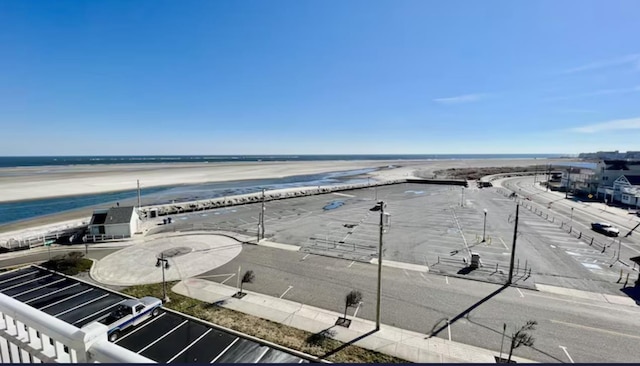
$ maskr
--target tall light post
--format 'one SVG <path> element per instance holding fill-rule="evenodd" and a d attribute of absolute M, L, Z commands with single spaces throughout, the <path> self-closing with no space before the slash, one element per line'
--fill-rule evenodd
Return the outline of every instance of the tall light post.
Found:
<path fill-rule="evenodd" d="M 260 217 L 261 225 L 260 223 L 261 235 L 262 239 L 264 239 L 265 235 L 264 219 L 265 213 L 265 189 L 262 189 L 262 201 Z"/>
<path fill-rule="evenodd" d="M 486 235 L 485 237 L 486 231 L 486 225 L 487 209 L 485 209 L 483 210 L 484 216 L 483 233 L 483 237 L 482 242 L 485 242 L 486 240 Z"/>
<path fill-rule="evenodd" d="M 566 190 L 565 194 L 565 198 L 568 198 L 569 189 L 571 180 L 571 166 L 569 166 L 568 175 Z"/>
<path fill-rule="evenodd" d="M 380 330 L 380 318 L 381 296 L 381 282 L 382 258 L 383 234 L 385 230 L 385 225 L 388 225 L 389 218 L 389 214 L 384 212 L 385 205 L 383 201 L 379 201 L 377 205 L 380 211 L 379 232 L 378 264 L 377 294 L 376 307 L 376 331 Z"/>
<path fill-rule="evenodd" d="M 165 273 L 165 269 L 168 269 L 170 266 L 168 260 L 169 259 L 164 258 L 164 253 L 161 253 L 161 254 L 160 258 L 157 258 L 156 267 L 161 267 L 162 271 L 163 301 L 164 303 L 168 303 L 170 300 L 167 294 L 166 288 Z"/>
<path fill-rule="evenodd" d="M 571 226 L 573 218 L 573 215 L 574 209 L 575 208 L 571 207 L 570 220 L 570 226 Z"/>
<path fill-rule="evenodd" d="M 464 207 L 464 187 L 461 187 L 461 207 Z"/>

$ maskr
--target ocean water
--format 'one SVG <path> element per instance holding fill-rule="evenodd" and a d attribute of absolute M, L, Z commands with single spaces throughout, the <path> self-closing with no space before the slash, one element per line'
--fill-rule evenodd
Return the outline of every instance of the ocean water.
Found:
<path fill-rule="evenodd" d="M 263 189 L 269 190 L 307 186 L 363 183 L 368 180 L 360 176 L 376 169 L 360 169 L 355 170 L 318 174 L 294 176 L 276 179 L 264 179 L 222 182 L 149 188 L 141 188 L 141 201 L 142 205 L 162 204 L 206 199 L 259 192 Z M 112 207 L 117 201 L 122 205 L 137 205 L 137 190 L 42 199 L 4 203 L 0 203 L 0 226 L 43 216 L 62 213 L 83 208 Z"/>
<path fill-rule="evenodd" d="M 428 160 L 493 159 L 526 159 L 562 157 L 562 154 L 403 154 L 378 154 L 376 155 L 200 155 L 178 156 L 44 156 L 0 157 L 0 168 L 13 167 L 43 166 L 80 165 L 105 164 L 167 163 L 199 163 L 245 161 L 316 161 L 339 160 L 353 161 L 362 160 Z"/>

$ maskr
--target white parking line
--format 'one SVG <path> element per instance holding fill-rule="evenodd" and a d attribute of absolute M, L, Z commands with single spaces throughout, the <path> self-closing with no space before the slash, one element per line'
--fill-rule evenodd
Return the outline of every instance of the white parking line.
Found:
<path fill-rule="evenodd" d="M 569 359 L 571 363 L 574 363 L 573 359 L 571 357 L 567 351 L 566 347 L 562 346 L 559 346 L 564 352 Z"/>
<path fill-rule="evenodd" d="M 255 363 L 259 363 L 266 354 L 270 349 L 270 348 L 265 346 L 266 349 L 264 351 L 255 362 Z"/>
<path fill-rule="evenodd" d="M 226 284 L 225 283 L 236 275 L 235 273 L 233 274 L 228 274 L 228 277 L 224 280 L 220 283 L 222 284 Z"/>
<path fill-rule="evenodd" d="M 73 295 L 69 297 L 64 298 L 51 304 L 45 306 L 41 308 L 38 309 L 41 310 L 41 311 L 52 306 L 63 302 L 78 296 L 88 292 L 93 291 L 92 287 L 88 289 L 83 291 L 79 293 Z"/>
<path fill-rule="evenodd" d="M 30 275 L 31 274 L 39 272 L 37 270 L 35 271 L 29 272 L 21 275 L 9 278 L 5 280 L 0 281 L 0 285 L 2 283 L 11 281 L 16 279 L 19 278 Z"/>
<path fill-rule="evenodd" d="M 524 298 L 524 294 L 522 292 L 519 288 L 516 288 L 516 289 L 520 295 L 521 298 Z"/>
<path fill-rule="evenodd" d="M 351 267 L 355 262 L 356 261 L 352 261 L 348 266 L 348 268 L 352 268 Z"/>
<path fill-rule="evenodd" d="M 304 260 L 310 255 L 310 254 L 311 253 L 307 254 L 301 259 Z"/>
<path fill-rule="evenodd" d="M 47 275 L 42 277 L 39 277 L 17 284 L 10 286 L 6 288 L 1 289 L 3 292 L 11 289 L 25 285 L 25 284 L 40 280 L 41 279 L 47 278 L 52 276 L 52 274 Z"/>
<path fill-rule="evenodd" d="M 139 354 L 146 350 L 175 331 L 188 322 L 188 320 L 184 320 L 184 321 L 172 329 L 170 331 L 159 337 L 154 341 L 136 353 Z"/>
<path fill-rule="evenodd" d="M 287 290 L 285 290 L 279 298 L 282 299 L 288 291 L 292 289 L 293 286 L 289 286 Z"/>
<path fill-rule="evenodd" d="M 112 305 L 102 309 L 94 313 L 76 321 L 72 324 L 76 324 L 93 316 L 103 311 L 114 307 L 120 304 L 125 301 L 124 299 Z M 107 313 L 106 312 L 105 317 L 108 316 L 109 313 Z"/>
<path fill-rule="evenodd" d="M 109 296 L 108 292 L 103 295 L 98 297 L 84 303 L 78 305 L 55 315 L 53 316 L 55 317 L 63 315 L 69 312 L 74 310 L 91 303 L 101 299 Z"/>
<path fill-rule="evenodd" d="M 431 280 L 426 277 L 422 272 L 418 272 L 421 277 L 429 282 L 431 282 Z"/>
<path fill-rule="evenodd" d="M 499 239 L 500 241 L 506 249 L 509 250 L 509 249 L 506 244 L 500 236 Z"/>
<path fill-rule="evenodd" d="M 23 302 L 26 304 L 27 304 L 33 301 L 35 301 L 54 294 L 71 288 L 76 286 L 80 285 L 80 283 L 76 283 L 67 287 L 59 289 L 55 291 L 42 295 L 26 301 Z"/>
<path fill-rule="evenodd" d="M 214 329 L 212 328 L 210 328 L 199 337 L 188 345 L 177 354 L 167 361 L 166 363 L 170 363 L 182 354 L 206 335 Z"/>
<path fill-rule="evenodd" d="M 62 278 L 62 279 L 49 283 L 46 284 L 23 292 L 15 295 L 10 296 L 15 298 L 20 296 L 37 290 L 48 286 L 53 284 L 61 282 L 65 280 L 65 278 Z"/>
<path fill-rule="evenodd" d="M 220 353 L 212 360 L 211 361 L 210 363 L 214 363 L 216 361 L 232 347 L 240 338 L 238 337 L 230 344 Z"/>
<path fill-rule="evenodd" d="M 124 336 L 120 338 L 119 338 L 113 343 L 118 343 L 132 334 L 152 323 L 158 319 L 162 317 L 167 313 L 164 312 L 159 315 L 153 318 L 149 321 L 144 323 L 141 325 L 135 327 L 134 330 L 128 333 Z"/>
<path fill-rule="evenodd" d="M 449 284 L 448 277 L 449 276 L 445 276 L 445 280 L 447 284 Z"/>

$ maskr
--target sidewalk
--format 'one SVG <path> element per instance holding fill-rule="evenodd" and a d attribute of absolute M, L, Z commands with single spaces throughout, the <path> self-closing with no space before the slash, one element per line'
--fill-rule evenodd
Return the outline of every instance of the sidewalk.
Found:
<path fill-rule="evenodd" d="M 352 322 L 349 328 L 335 325 L 336 320 L 343 314 L 244 290 L 248 294 L 241 299 L 231 297 L 238 291 L 233 287 L 201 279 L 190 278 L 180 282 L 171 289 L 176 293 L 210 303 L 220 303 L 223 307 L 283 324 L 313 333 L 317 333 L 330 328 L 336 333 L 331 337 L 346 343 L 363 336 L 354 345 L 387 354 L 417 363 L 496 363 L 497 352 L 436 337 L 425 339 L 427 335 L 382 324 L 379 332 L 371 333 L 375 328 L 375 323 L 367 320 L 351 317 Z M 533 363 L 533 361 L 514 356 L 513 359 L 519 363 Z"/>

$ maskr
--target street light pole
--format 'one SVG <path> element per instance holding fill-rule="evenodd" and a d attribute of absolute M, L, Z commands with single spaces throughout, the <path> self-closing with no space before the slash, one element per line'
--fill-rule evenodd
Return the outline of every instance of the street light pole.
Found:
<path fill-rule="evenodd" d="M 568 198 L 569 189 L 570 185 L 571 173 L 571 167 L 570 165 L 568 172 L 568 176 L 566 189 L 565 194 L 565 198 Z"/>
<path fill-rule="evenodd" d="M 461 187 L 461 207 L 464 207 L 464 187 Z"/>
<path fill-rule="evenodd" d="M 384 216 L 384 201 L 379 201 L 378 203 L 380 207 L 379 237 L 378 260 L 378 268 L 377 291 L 376 314 L 376 331 L 380 330 L 380 315 L 381 293 L 381 282 L 382 260 L 382 250 L 383 242 L 384 222 L 383 223 Z"/>
<path fill-rule="evenodd" d="M 551 164 L 548 165 L 547 178 L 546 190 L 548 193 L 549 189 L 549 186 L 551 174 Z"/>
<path fill-rule="evenodd" d="M 485 233 L 486 235 L 486 225 L 487 209 L 485 209 L 483 210 L 484 214 L 484 218 L 483 233 L 483 237 L 482 242 L 485 242 L 486 240 Z"/>
<path fill-rule="evenodd" d="M 513 241 L 511 257 L 510 261 L 509 276 L 507 280 L 507 284 L 510 285 L 512 284 L 513 271 L 515 258 L 516 245 L 517 233 L 519 214 L 519 206 L 517 203 L 516 208 L 515 224 L 514 228 Z"/>
<path fill-rule="evenodd" d="M 263 240 L 265 236 L 264 218 L 265 214 L 265 189 L 262 189 L 262 197 L 261 216 L 260 215 L 261 223 L 261 235 Z"/>
<path fill-rule="evenodd" d="M 170 300 L 167 294 L 166 287 L 165 272 L 165 268 L 168 269 L 169 267 L 168 259 L 164 259 L 164 253 L 161 253 L 161 257 L 157 258 L 156 267 L 161 267 L 162 271 L 162 276 L 163 298 L 163 302 L 167 304 Z"/>
<path fill-rule="evenodd" d="M 574 208 L 572 206 L 571 208 L 570 223 L 570 227 L 572 223 L 573 217 Z"/>

